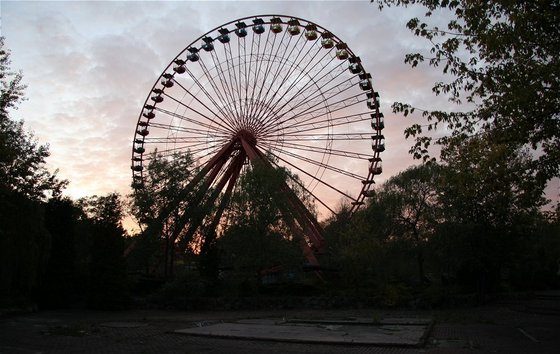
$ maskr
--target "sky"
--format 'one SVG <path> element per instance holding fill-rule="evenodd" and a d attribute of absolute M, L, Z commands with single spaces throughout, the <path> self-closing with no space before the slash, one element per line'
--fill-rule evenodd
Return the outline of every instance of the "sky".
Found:
<path fill-rule="evenodd" d="M 173 58 L 195 39 L 221 24 L 246 16 L 275 14 L 299 17 L 316 23 L 328 29 L 348 44 L 352 51 L 361 57 L 363 66 L 373 77 L 373 83 L 381 98 L 381 110 L 385 116 L 385 134 L 387 149 L 383 154 L 383 174 L 375 179 L 380 183 L 415 163 L 408 151 L 412 141 L 404 139 L 403 129 L 411 123 L 410 119 L 391 113 L 390 104 L 396 101 L 406 102 L 423 107 L 444 108 L 448 103 L 431 95 L 431 85 L 440 78 L 438 72 L 425 66 L 420 69 L 411 69 L 404 61 L 405 53 L 428 48 L 428 44 L 417 38 L 405 26 L 407 20 L 422 13 L 417 9 L 385 9 L 381 11 L 367 0 L 357 1 L 164 1 L 159 2 L 107 1 L 57 2 L 0 1 L 1 33 L 11 53 L 12 69 L 23 71 L 27 99 L 11 117 L 25 120 L 25 126 L 33 132 L 40 142 L 49 144 L 51 155 L 47 161 L 50 169 L 59 169 L 59 176 L 70 181 L 65 194 L 73 198 L 105 194 L 115 191 L 125 195 L 130 193 L 131 172 L 130 167 L 131 147 L 137 120 L 146 97 L 155 81 Z"/>

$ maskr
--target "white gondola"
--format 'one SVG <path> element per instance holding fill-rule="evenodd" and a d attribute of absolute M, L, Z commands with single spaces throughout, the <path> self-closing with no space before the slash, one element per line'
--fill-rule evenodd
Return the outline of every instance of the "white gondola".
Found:
<path fill-rule="evenodd" d="M 333 47 L 334 45 L 334 41 L 330 38 L 324 38 L 321 40 L 321 44 L 324 49 L 329 49 Z"/>
<path fill-rule="evenodd" d="M 222 28 L 217 31 L 221 34 L 220 35 L 217 39 L 222 43 L 224 44 L 229 43 L 230 39 L 228 30 L 224 28 Z"/>
<path fill-rule="evenodd" d="M 364 79 L 360 81 L 359 85 L 361 89 L 365 91 L 373 89 L 371 83 L 369 79 Z"/>
<path fill-rule="evenodd" d="M 207 52 L 214 50 L 213 39 L 210 37 L 207 36 L 201 39 L 205 42 L 204 43 L 202 46 L 202 50 L 203 49 Z"/>
<path fill-rule="evenodd" d="M 191 47 L 187 49 L 190 53 L 191 54 L 187 55 L 187 60 L 192 61 L 190 62 L 195 62 L 199 60 L 199 56 L 198 53 L 199 49 L 195 47 Z"/>
<path fill-rule="evenodd" d="M 175 65 L 173 68 L 173 69 L 176 73 L 181 74 L 185 73 L 186 69 L 185 65 L 185 61 L 181 59 L 177 59 L 174 61 Z"/>
<path fill-rule="evenodd" d="M 381 158 L 377 157 L 369 159 L 370 163 L 370 172 L 374 175 L 378 175 L 382 173 L 382 162 Z"/>
<path fill-rule="evenodd" d="M 236 24 L 237 28 L 235 31 L 235 34 L 239 37 L 244 37 L 247 35 L 246 24 L 243 22 L 239 22 Z"/>
<path fill-rule="evenodd" d="M 377 130 L 383 130 L 385 126 L 384 125 L 384 118 L 383 113 L 379 113 L 378 119 L 376 115 L 377 114 L 371 114 L 372 122 L 371 120 L 371 125 L 372 129 Z"/>
<path fill-rule="evenodd" d="M 362 72 L 362 68 L 360 64 L 358 63 L 350 63 L 349 66 L 349 71 L 353 74 L 360 74 Z"/>
<path fill-rule="evenodd" d="M 368 108 L 373 110 L 378 108 L 379 107 L 379 103 L 377 99 L 372 97 L 373 98 L 368 98 L 367 103 Z"/>
<path fill-rule="evenodd" d="M 147 129 L 141 129 L 143 130 L 138 130 L 137 133 L 142 136 L 144 137 L 148 135 L 149 135 L 149 130 Z"/>
<path fill-rule="evenodd" d="M 161 83 L 164 87 L 169 88 L 173 86 L 174 84 L 174 83 L 171 79 L 167 79 L 163 78 L 161 81 Z"/>
<path fill-rule="evenodd" d="M 322 36 L 321 44 L 323 48 L 328 49 L 332 48 L 335 44 L 333 38 L 332 40 L 333 34 L 330 32 L 326 31 L 324 32 L 323 32 L 321 36 Z"/>
<path fill-rule="evenodd" d="M 265 32 L 264 23 L 264 22 L 261 18 L 257 18 L 253 20 L 253 24 L 254 22 L 255 26 L 253 26 L 253 31 L 257 34 L 261 34 Z"/>
<path fill-rule="evenodd" d="M 383 135 L 375 135 L 371 137 L 372 139 L 372 149 L 376 152 L 381 152 L 385 151 L 385 139 Z"/>

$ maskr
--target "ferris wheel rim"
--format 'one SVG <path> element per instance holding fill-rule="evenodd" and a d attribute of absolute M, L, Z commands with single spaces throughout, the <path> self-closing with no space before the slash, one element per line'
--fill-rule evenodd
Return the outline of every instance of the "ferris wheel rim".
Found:
<path fill-rule="evenodd" d="M 144 158 L 144 152 L 138 153 L 135 148 L 137 142 L 142 141 L 142 148 L 146 140 L 146 136 L 141 135 L 145 115 L 147 107 L 152 107 L 151 111 L 157 110 L 157 102 L 153 104 L 150 101 L 154 92 L 158 89 L 163 78 L 171 72 L 174 78 L 173 65 L 188 52 L 190 48 L 195 48 L 201 52 L 203 45 L 199 45 L 204 38 L 213 34 L 234 24 L 250 20 L 261 19 L 264 25 L 271 25 L 274 18 L 280 18 L 280 20 L 289 20 L 281 23 L 285 25 L 288 21 L 295 20 L 300 21 L 307 25 L 314 25 L 318 34 L 329 33 L 336 44 L 340 43 L 344 43 L 340 38 L 322 26 L 318 24 L 308 20 L 294 16 L 275 14 L 267 14 L 265 15 L 256 15 L 239 18 L 228 22 L 214 28 L 198 37 L 190 43 L 172 59 L 155 81 L 145 100 L 139 115 L 136 125 L 136 129 L 133 139 L 132 158 L 133 184 L 138 178 L 143 179 L 143 169 L 139 169 L 138 166 L 143 167 L 143 162 L 149 160 Z M 379 155 L 383 150 L 379 149 L 379 144 L 384 138 L 381 132 L 382 127 L 379 129 L 372 129 L 372 143 L 373 153 L 369 159 L 369 166 L 367 174 L 362 181 L 362 188 L 356 197 L 349 197 L 352 201 L 352 211 L 357 210 L 364 202 L 365 198 L 369 196 L 371 186 L 374 182 L 373 177 L 380 172 L 381 160 Z M 379 123 L 383 116 L 379 109 L 379 103 L 372 112 L 372 125 L 375 118 L 379 128 Z M 345 46 L 349 58 L 358 58 L 350 48 Z M 249 24 L 246 28 L 255 27 L 257 24 Z M 369 75 L 365 70 L 360 63 L 363 73 Z M 377 93 L 371 87 L 371 95 Z M 227 30 L 229 34 L 234 33 L 234 30 Z M 212 39 L 216 41 L 218 37 Z M 148 119 L 148 124 L 152 119 Z"/>

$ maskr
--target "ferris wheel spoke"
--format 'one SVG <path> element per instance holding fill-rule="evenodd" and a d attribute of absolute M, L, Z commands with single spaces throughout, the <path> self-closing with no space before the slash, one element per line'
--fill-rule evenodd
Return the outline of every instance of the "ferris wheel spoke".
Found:
<path fill-rule="evenodd" d="M 224 46 L 225 55 L 227 68 L 227 72 L 229 77 L 229 81 L 232 93 L 232 101 L 238 113 L 236 119 L 240 120 L 242 116 L 242 108 L 240 102 L 241 98 L 241 94 L 239 91 L 239 86 L 238 82 L 234 63 L 234 59 L 231 53 L 231 42 L 227 42 Z"/>
<path fill-rule="evenodd" d="M 317 91 L 313 90 L 305 90 L 311 93 L 309 96 L 302 94 L 285 106 L 281 109 L 288 107 L 288 111 L 281 114 L 279 109 L 274 115 L 282 116 L 288 112 L 296 112 L 299 114 L 304 114 L 309 109 L 317 106 L 331 100 L 352 88 L 354 84 L 352 77 L 343 81 L 339 80 L 340 75 L 342 75 L 342 71 L 336 75 L 329 73 L 329 78 L 322 79 L 318 81 L 314 82 Z"/>
<path fill-rule="evenodd" d="M 226 131 L 228 131 L 232 132 L 231 128 L 222 124 L 211 118 L 203 114 L 197 110 L 174 97 L 167 95 L 165 96 L 167 97 L 174 101 L 181 106 L 195 113 L 201 117 L 221 128 Z M 178 115 L 177 115 L 179 119 L 182 116 Z M 195 122 L 197 122 L 202 123 L 202 122 L 195 120 Z"/>
<path fill-rule="evenodd" d="M 152 154 L 145 155 L 143 159 L 145 161 L 150 161 L 154 159 L 161 158 L 166 158 L 174 156 L 175 154 L 184 153 L 188 153 L 190 154 L 191 147 L 187 146 L 183 146 L 179 147 L 176 147 L 158 150 L 157 151 L 157 157 Z"/>
<path fill-rule="evenodd" d="M 210 135 L 220 137 L 224 137 L 224 138 L 228 136 L 227 132 L 214 132 L 210 133 L 209 129 L 199 129 L 191 127 L 182 126 L 169 124 L 159 123 L 152 123 L 150 126 L 153 128 L 161 129 L 161 130 L 173 132 L 178 133 L 187 133 L 196 134 L 204 136 L 208 136 Z M 146 140 L 150 140 L 147 137 Z"/>
<path fill-rule="evenodd" d="M 239 114 L 237 107 L 232 100 L 233 96 L 234 98 L 233 89 L 229 81 L 226 77 L 224 68 L 222 66 L 222 62 L 218 56 L 217 50 L 211 51 L 211 55 L 214 66 L 217 71 L 220 85 L 224 91 L 225 105 L 231 109 L 233 116 L 237 118 Z M 223 61 L 227 62 L 227 58 Z"/>
<path fill-rule="evenodd" d="M 298 95 L 300 95 L 300 92 L 305 91 L 306 87 L 313 85 L 313 78 L 305 70 L 310 66 L 319 65 L 323 60 L 327 60 L 332 61 L 329 55 L 329 52 L 326 52 L 316 63 L 312 61 L 308 62 L 305 66 L 304 69 L 300 69 L 300 73 L 296 77 L 293 83 L 285 89 L 285 93 L 292 92 L 293 94 L 287 98 L 285 97 L 280 98 L 274 103 L 274 107 L 268 107 L 268 110 L 265 115 L 261 117 L 262 125 L 265 126 L 269 124 L 276 118 L 274 110 L 281 111 L 275 108 L 282 102 L 285 101 L 285 106 L 294 100 L 297 100 Z M 318 55 L 321 51 L 320 49 L 315 53 L 314 57 Z M 302 88 L 297 86 L 303 84 Z M 299 64 L 296 64 L 298 68 L 299 69 Z M 319 72 L 323 70 L 320 68 Z"/>
<path fill-rule="evenodd" d="M 245 37 L 238 37 L 238 66 L 239 88 L 238 88 L 240 96 L 239 100 L 240 104 L 241 117 L 241 121 L 243 125 L 247 125 L 247 96 L 248 90 L 247 65 L 247 60 L 248 62 L 246 47 L 247 45 Z"/>
<path fill-rule="evenodd" d="M 305 65 L 306 66 L 300 68 L 300 63 L 294 62 L 299 70 L 300 72 L 291 84 L 286 88 L 286 92 L 294 92 L 291 98 L 293 98 L 301 96 L 301 92 L 304 92 L 313 86 L 317 86 L 316 83 L 321 81 L 331 72 L 338 69 L 342 63 L 330 69 L 329 64 L 334 61 L 334 57 L 331 56 L 331 50 L 323 51 L 319 48 L 311 58 Z M 292 91 L 292 89 L 298 86 L 304 79 L 303 86 L 299 87 L 297 91 Z M 313 76 L 307 71 L 310 67 L 313 71 Z M 313 47 L 311 47 L 306 54 L 310 54 Z M 322 52 L 324 54 L 317 59 L 317 56 Z M 279 99 L 277 103 L 278 105 L 283 99 Z M 290 98 L 283 101 L 291 102 Z M 319 77 L 322 72 L 323 77 Z M 315 79 L 312 77 L 318 77 Z"/>
<path fill-rule="evenodd" d="M 283 141 L 314 141 L 337 140 L 343 140 L 351 141 L 362 140 L 366 141 L 371 139 L 371 133 L 334 133 L 330 134 L 294 134 L 284 137 Z"/>
<path fill-rule="evenodd" d="M 328 112 L 335 111 L 338 103 L 347 101 L 350 98 L 338 98 L 338 101 L 332 102 L 336 97 L 353 88 L 352 80 L 351 78 L 339 83 L 338 83 L 330 88 L 322 91 L 330 81 L 325 83 L 321 86 L 318 86 L 318 93 L 310 96 L 301 95 L 298 102 L 294 105 L 290 106 L 288 110 L 281 114 L 277 112 L 274 119 L 268 125 L 264 126 L 263 130 L 266 130 L 272 127 L 283 124 L 288 121 L 297 121 L 297 119 L 308 114 L 319 112 L 324 113 L 326 104 L 329 103 L 329 107 Z M 352 100 L 363 95 L 357 94 L 353 97 L 350 97 Z M 331 95 L 327 96 L 331 91 L 333 91 Z M 315 118 L 315 116 L 311 116 L 311 120 Z M 285 108 L 290 105 L 287 105 L 282 108 Z M 362 101 L 366 101 L 365 97 Z M 336 77 L 331 80 L 332 82 Z"/>
<path fill-rule="evenodd" d="M 312 119 L 304 120 L 289 126 L 284 129 L 284 134 L 301 133 L 305 133 L 313 131 L 319 131 L 329 127 L 333 128 L 334 127 L 344 126 L 366 121 L 371 121 L 371 112 L 364 112 L 366 113 L 361 113 L 336 117 L 329 119 L 325 119 L 318 120 Z M 270 132 L 276 132 L 276 130 Z M 324 116 L 319 117 L 324 118 Z"/>
<path fill-rule="evenodd" d="M 230 43 L 225 43 L 219 47 L 223 50 L 221 51 L 216 50 L 212 51 L 212 57 L 214 61 L 214 65 L 217 65 L 218 73 L 221 84 L 225 91 L 227 91 L 225 98 L 228 106 L 230 106 L 234 114 L 234 120 L 238 120 L 239 114 L 238 108 L 235 102 L 235 90 L 233 82 L 231 77 L 231 73 L 230 69 L 231 65 L 230 59 L 227 54 L 230 47 Z M 222 61 L 218 55 L 218 52 L 223 52 L 224 58 Z M 225 67 L 225 70 L 222 65 L 222 63 Z"/>
<path fill-rule="evenodd" d="M 154 137 L 146 138 L 145 141 L 146 144 L 167 144 L 171 143 L 178 144 L 203 143 L 207 143 L 210 141 L 219 141 L 221 140 L 226 141 L 226 139 L 217 140 L 216 137 L 205 135 L 207 136 L 194 135 L 196 136 L 180 136 Z"/>
<path fill-rule="evenodd" d="M 288 117 L 278 122 L 276 126 L 269 126 L 268 129 L 263 129 L 263 133 L 267 133 L 279 130 L 278 127 L 290 122 L 294 120 L 298 123 L 310 122 L 320 117 L 325 116 L 324 108 L 320 107 L 316 107 L 321 103 L 316 103 L 313 107 L 309 107 L 307 111 L 298 113 Z M 330 103 L 328 113 L 329 115 L 348 108 L 349 107 L 366 102 L 367 98 L 363 98 L 363 94 L 359 93 L 352 96 L 336 101 Z M 303 119 L 298 121 L 299 118 L 303 118 Z"/>
<path fill-rule="evenodd" d="M 228 95 L 224 90 L 223 83 L 220 79 L 220 84 L 215 81 L 215 75 L 211 74 L 211 73 L 202 57 L 199 60 L 199 64 L 203 72 L 205 77 L 208 81 L 212 89 L 215 94 L 216 98 L 215 100 L 213 95 L 204 88 L 207 93 L 207 96 L 215 102 L 214 104 L 218 107 L 220 107 L 220 112 L 222 112 L 224 116 L 228 118 L 231 123 L 235 126 L 235 117 L 236 115 L 228 103 L 228 101 L 225 97 Z M 220 101 L 220 103 L 216 102 L 216 99 Z M 223 112 L 227 110 L 227 114 Z M 212 60 L 214 57 L 212 54 Z M 213 61 L 215 65 L 215 61 L 213 60 Z M 219 72 L 218 77 L 219 79 Z M 201 86 L 204 87 L 204 85 Z"/>
<path fill-rule="evenodd" d="M 295 159 L 321 168 L 327 170 L 340 174 L 356 179 L 357 181 L 361 181 L 365 179 L 365 177 L 356 174 L 324 163 L 302 155 L 291 152 L 285 149 L 280 149 L 273 147 L 272 149 L 278 153 L 284 155 L 289 156 Z M 321 154 L 325 155 L 325 151 Z M 329 156 L 331 151 L 328 151 Z"/>
<path fill-rule="evenodd" d="M 278 34 L 274 35 L 270 49 L 270 51 L 265 51 L 268 47 L 270 37 L 267 37 L 267 43 L 265 44 L 264 53 L 272 58 L 273 57 L 278 58 L 278 61 L 269 60 L 267 64 L 267 69 L 263 77 L 262 88 L 267 87 L 263 97 L 261 96 L 263 90 L 259 91 L 258 101 L 261 102 L 257 107 L 258 109 L 252 113 L 253 116 L 260 117 L 263 110 L 267 105 L 270 96 L 270 92 L 272 89 L 279 70 L 280 64 L 284 62 L 284 57 L 287 51 L 283 51 L 281 57 L 279 54 L 280 49 L 282 49 L 282 44 L 287 32 L 283 32 L 281 40 L 277 40 L 279 36 Z M 276 42 L 280 43 L 276 47 Z M 289 40 L 291 40 L 290 36 Z"/>
<path fill-rule="evenodd" d="M 252 36 L 253 40 L 251 46 L 251 58 L 250 62 L 253 62 L 252 59 L 254 56 L 254 65 L 250 65 L 249 68 L 248 77 L 252 79 L 252 88 L 249 82 L 250 80 L 247 81 L 247 89 L 251 88 L 251 92 L 250 97 L 247 104 L 247 115 L 249 118 L 252 116 L 252 112 L 255 106 L 255 94 L 257 89 L 257 85 L 262 81 L 259 77 L 264 59 L 261 53 L 261 41 L 262 35 L 255 35 L 257 36 Z M 253 68 L 253 75 L 251 75 L 251 68 Z M 256 50 L 255 47 L 255 41 L 256 43 Z M 249 123 L 253 123 L 250 120 Z M 249 94 L 246 95 L 249 97 Z"/>
<path fill-rule="evenodd" d="M 325 149 L 323 146 L 319 147 L 318 146 L 308 145 L 293 143 L 287 143 L 285 142 L 283 146 L 284 149 L 288 149 L 299 150 L 307 152 L 316 153 L 324 153 Z M 330 149 L 329 153 L 333 155 L 345 157 L 354 159 L 363 160 L 368 160 L 372 155 L 368 154 L 351 151 L 336 149 Z"/>
<path fill-rule="evenodd" d="M 248 114 L 250 117 L 254 117 L 256 112 L 259 108 L 259 104 L 264 86 L 267 79 L 269 70 L 271 65 L 271 61 L 267 59 L 267 44 L 270 43 L 271 32 L 269 31 L 266 36 L 264 43 L 261 50 L 262 34 L 257 36 L 258 40 L 258 51 L 256 55 L 257 64 L 254 73 L 254 77 L 253 90 L 251 94 L 251 104 L 248 110 Z M 266 65 L 264 69 L 263 68 L 264 62 Z M 259 75 L 263 73 L 262 77 Z M 258 93 L 256 92 L 258 87 Z M 272 34 L 274 37 L 276 36 Z"/>
<path fill-rule="evenodd" d="M 334 97 L 326 97 L 324 93 L 321 92 L 319 86 L 319 94 L 311 97 L 300 97 L 294 102 L 290 102 L 281 108 L 283 109 L 288 109 L 282 113 L 278 112 L 271 116 L 274 118 L 269 120 L 263 127 L 263 131 L 266 132 L 270 130 L 273 130 L 277 127 L 289 122 L 289 126 L 293 123 L 300 123 L 299 119 L 306 116 L 306 120 L 314 119 L 318 116 L 329 114 L 331 113 L 331 109 L 328 101 Z"/>
<path fill-rule="evenodd" d="M 275 105 L 271 109 L 268 119 L 264 120 L 264 124 L 265 128 L 269 124 L 274 123 L 278 118 L 280 112 L 289 105 L 291 107 L 298 106 L 308 101 L 308 97 L 306 97 L 304 93 L 314 86 L 318 88 L 320 93 L 321 88 L 320 84 L 325 76 L 332 75 L 330 72 L 326 72 L 323 77 L 313 81 L 309 76 L 303 87 L 300 87 L 295 90 L 291 90 L 296 88 L 299 83 L 306 78 L 305 71 L 301 70 L 300 74 L 289 87 L 285 89 L 285 93 L 277 100 Z M 329 56 L 330 51 L 324 54 L 318 62 L 322 62 L 326 57 L 329 61 L 320 67 L 323 67 L 315 74 L 318 75 L 335 59 Z M 308 62 L 305 68 L 310 65 L 316 63 Z M 279 108 L 275 108 L 282 102 L 285 102 Z M 287 93 L 292 93 L 291 96 L 286 97 Z M 337 68 L 342 64 L 340 64 L 332 70 Z"/>
<path fill-rule="evenodd" d="M 356 200 L 354 198 L 345 192 L 325 181 L 320 179 L 318 179 L 313 175 L 307 171 L 294 164 L 291 163 L 285 159 L 284 159 L 280 156 L 272 152 L 271 154 L 276 158 L 292 168 L 299 171 L 305 175 L 311 178 L 315 181 L 327 187 L 341 195 L 346 197 L 352 200 Z"/>
<path fill-rule="evenodd" d="M 297 63 L 300 57 L 303 53 L 303 48 L 299 48 L 298 45 L 303 38 L 299 35 L 294 45 L 292 45 L 290 51 L 286 51 L 281 58 L 279 58 L 280 63 L 289 63 L 289 67 L 284 68 L 285 65 L 278 65 L 274 76 L 271 80 L 271 89 L 275 91 L 271 95 L 270 93 L 268 100 L 265 101 L 264 106 L 273 111 L 274 108 L 286 93 L 285 92 L 279 96 L 280 91 L 290 90 L 292 86 L 286 87 L 286 82 L 297 69 Z M 289 37 L 289 41 L 287 44 L 288 48 L 293 37 Z M 295 50 L 298 50 L 295 58 L 292 58 Z M 272 83 L 276 84 L 276 90 L 273 89 Z M 256 116 L 262 116 L 262 113 L 257 113 Z"/>
<path fill-rule="evenodd" d="M 195 165 L 202 166 L 206 165 L 216 154 L 220 149 L 223 145 L 216 145 L 210 148 L 210 149 L 206 147 L 200 147 L 202 148 L 192 150 L 194 158 L 193 159 Z"/>
<path fill-rule="evenodd" d="M 215 132 L 223 134 L 231 134 L 231 132 L 228 128 L 220 129 L 222 127 L 215 126 L 208 124 L 196 119 L 189 117 L 173 112 L 167 110 L 156 106 L 155 110 L 159 112 L 174 118 L 197 125 L 198 126 L 203 127 Z M 149 123 L 152 125 L 157 123 Z M 170 125 L 173 126 L 175 125 Z"/>
<path fill-rule="evenodd" d="M 216 117 L 220 119 L 223 123 L 229 126 L 233 129 L 233 125 L 234 119 L 230 114 L 226 114 L 222 108 L 221 108 L 219 103 L 215 100 L 213 96 L 193 73 L 187 67 L 186 72 L 197 86 L 204 94 L 204 98 L 209 99 L 213 106 L 218 110 L 220 114 L 217 114 L 214 110 L 210 109 L 207 105 L 197 98 L 196 95 L 192 95 L 189 90 L 179 83 L 178 84 L 181 88 L 203 106 Z M 208 78 L 208 74 L 210 74 L 205 71 L 205 67 L 201 60 L 199 60 L 199 64 L 204 72 L 204 76 Z M 212 81 L 213 84 L 213 78 L 209 77 Z"/>
<path fill-rule="evenodd" d="M 288 178 L 294 183 L 298 185 L 304 192 L 306 194 L 310 196 L 316 201 L 320 203 L 322 205 L 333 214 L 337 213 L 326 203 L 314 193 L 305 186 L 300 180 L 295 178 L 292 174 L 288 174 Z M 282 166 L 279 165 L 274 161 L 270 159 L 267 159 L 267 161 L 278 169 L 282 169 Z"/>

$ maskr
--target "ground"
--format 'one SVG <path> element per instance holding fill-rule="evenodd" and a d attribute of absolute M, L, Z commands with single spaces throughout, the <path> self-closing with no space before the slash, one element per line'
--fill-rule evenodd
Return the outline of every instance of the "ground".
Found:
<path fill-rule="evenodd" d="M 482 307 L 460 308 L 429 311 L 413 311 L 378 309 L 308 311 L 255 311 L 209 312 L 148 311 L 104 312 L 64 311 L 48 311 L 35 313 L 5 314 L 0 317 L 0 353 L 180 353 L 334 353 L 338 354 L 351 353 L 560 353 L 560 293 L 549 293 L 529 299 L 503 301 Z M 303 318 L 307 319 L 352 318 L 430 318 L 435 321 L 427 336 L 426 344 L 418 347 L 338 344 L 321 344 L 289 343 L 277 341 L 230 339 L 182 335 L 173 331 L 218 322 L 230 322 L 251 319 L 274 318 Z"/>

